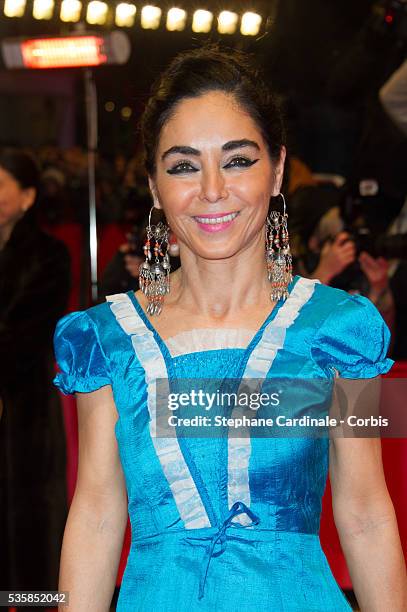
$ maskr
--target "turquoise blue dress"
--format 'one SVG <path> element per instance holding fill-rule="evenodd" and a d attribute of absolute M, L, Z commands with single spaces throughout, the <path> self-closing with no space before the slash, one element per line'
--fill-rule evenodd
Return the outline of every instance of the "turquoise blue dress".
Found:
<path fill-rule="evenodd" d="M 120 612 L 214 612 L 257 612 L 262 609 L 284 612 L 336 612 L 352 610 L 331 572 L 319 539 L 321 504 L 328 472 L 329 439 L 325 437 L 219 436 L 200 437 L 156 436 L 157 379 L 261 379 L 265 382 L 277 377 L 288 377 L 296 389 L 295 379 L 323 379 L 330 389 L 335 376 L 350 378 L 371 378 L 388 371 L 394 362 L 386 357 L 390 338 L 389 330 L 374 305 L 367 298 L 323 285 L 319 281 L 295 276 L 289 287 L 289 298 L 278 302 L 246 348 L 229 348 L 187 352 L 173 356 L 150 322 L 132 291 L 106 297 L 106 301 L 85 311 L 72 313 L 59 320 L 55 335 L 55 351 L 60 370 L 54 382 L 63 393 L 90 392 L 111 384 L 119 417 L 114 427 L 127 486 L 132 542 L 116 608 Z M 315 400 L 323 412 L 330 405 L 311 393 L 296 396 L 295 415 Z"/>

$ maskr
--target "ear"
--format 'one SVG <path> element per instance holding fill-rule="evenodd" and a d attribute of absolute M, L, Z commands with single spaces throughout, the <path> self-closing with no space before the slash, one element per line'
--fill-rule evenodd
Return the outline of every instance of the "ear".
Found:
<path fill-rule="evenodd" d="M 284 171 L 284 167 L 286 156 L 286 147 L 282 145 L 280 153 L 280 157 L 274 168 L 274 174 L 273 195 L 274 197 L 278 196 L 280 192 L 283 179 Z"/>
<path fill-rule="evenodd" d="M 36 196 L 36 190 L 34 187 L 30 187 L 23 190 L 22 191 L 22 198 L 21 209 L 25 212 L 34 204 Z"/>
<path fill-rule="evenodd" d="M 149 188 L 152 195 L 154 207 L 158 209 L 162 209 L 162 207 L 159 201 L 156 184 L 155 183 L 151 176 L 148 176 L 148 178 Z"/>

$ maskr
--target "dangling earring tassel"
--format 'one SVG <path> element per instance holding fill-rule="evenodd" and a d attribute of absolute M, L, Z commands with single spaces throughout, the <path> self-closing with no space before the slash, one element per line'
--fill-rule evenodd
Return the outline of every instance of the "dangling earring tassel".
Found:
<path fill-rule="evenodd" d="M 287 223 L 288 216 L 286 212 L 286 208 L 284 196 L 280 192 L 284 205 L 283 215 L 277 211 L 272 211 L 269 217 L 267 217 L 266 238 L 266 255 L 268 278 L 271 283 L 272 290 L 270 296 L 271 301 L 285 300 L 288 296 L 288 286 L 292 280 L 292 257 L 290 251 Z"/>
<path fill-rule="evenodd" d="M 159 315 L 162 310 L 164 300 L 164 296 L 170 292 L 170 272 L 171 268 L 168 251 L 168 245 L 169 227 L 161 222 L 156 225 L 151 226 L 151 218 L 152 208 L 150 211 L 149 220 L 147 228 L 147 239 L 144 247 L 145 261 L 140 265 L 139 272 L 139 287 L 148 299 L 147 313 L 153 315 Z M 153 242 L 154 260 L 152 253 L 152 244 Z M 162 257 L 161 262 L 159 257 Z"/>

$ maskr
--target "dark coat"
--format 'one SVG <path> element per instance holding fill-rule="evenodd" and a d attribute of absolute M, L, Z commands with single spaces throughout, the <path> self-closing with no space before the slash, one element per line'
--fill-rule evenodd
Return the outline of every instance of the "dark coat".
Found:
<path fill-rule="evenodd" d="M 57 320 L 65 313 L 70 287 L 70 260 L 68 252 L 63 243 L 41 231 L 36 223 L 34 213 L 30 210 L 16 225 L 8 242 L 0 253 L 0 413 L 0 505 L 0 590 L 56 590 L 62 537 L 67 514 L 66 483 L 66 455 L 63 416 L 58 394 L 52 384 L 54 369 L 52 346 L 53 333 Z"/>

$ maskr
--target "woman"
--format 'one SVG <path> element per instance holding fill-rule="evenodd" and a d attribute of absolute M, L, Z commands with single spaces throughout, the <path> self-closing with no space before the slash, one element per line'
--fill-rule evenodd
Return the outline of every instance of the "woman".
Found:
<path fill-rule="evenodd" d="M 181 267 L 170 276 L 170 290 L 162 301 L 166 280 L 159 275 L 148 296 L 142 290 L 108 296 L 107 302 L 64 318 L 58 326 L 54 344 L 61 371 L 55 382 L 66 393 L 77 392 L 79 421 L 80 461 L 77 487 L 68 518 L 62 552 L 60 588 L 70 592 L 70 610 L 109 610 L 127 518 L 127 499 L 132 528 L 132 544 L 120 592 L 118 611 L 257 610 L 336 611 L 352 609 L 332 576 L 318 539 L 319 519 L 328 466 L 328 439 L 240 438 L 225 430 L 222 434 L 180 437 L 173 431 L 162 437 L 157 427 L 162 387 L 157 383 L 169 380 L 175 390 L 190 378 L 225 382 L 252 378 L 270 382 L 274 377 L 334 379 L 333 367 L 344 377 L 371 378 L 389 370 L 393 362 L 386 358 L 389 332 L 370 301 L 298 276 L 289 282 L 287 299 L 271 300 L 265 254 L 266 222 L 270 198 L 279 194 L 284 164 L 283 130 L 278 109 L 245 54 L 208 47 L 177 56 L 156 85 L 145 111 L 142 124 L 149 181 L 155 208 L 162 208 L 179 244 Z M 329 450 L 335 517 L 359 602 L 363 610 L 402 610 L 407 604 L 405 569 L 393 507 L 384 482 L 378 440 L 337 439 Z M 165 261 L 165 227 L 156 259 Z M 154 266 L 154 241 L 150 240 L 145 251 Z M 143 265 L 144 286 L 154 280 Z"/>
<path fill-rule="evenodd" d="M 0 491 L 1 545 L 0 564 L 1 590 L 55 590 L 57 586 L 60 549 L 67 512 L 65 470 L 65 438 L 62 412 L 57 392 L 52 383 L 54 372 L 52 340 L 56 322 L 65 312 L 69 292 L 70 276 L 69 254 L 62 243 L 41 231 L 36 222 L 36 201 L 39 183 L 39 171 L 35 162 L 28 154 L 13 149 L 2 149 L 0 153 L 0 358 L 1 362 L 0 395 L 3 411 L 0 421 Z"/>

